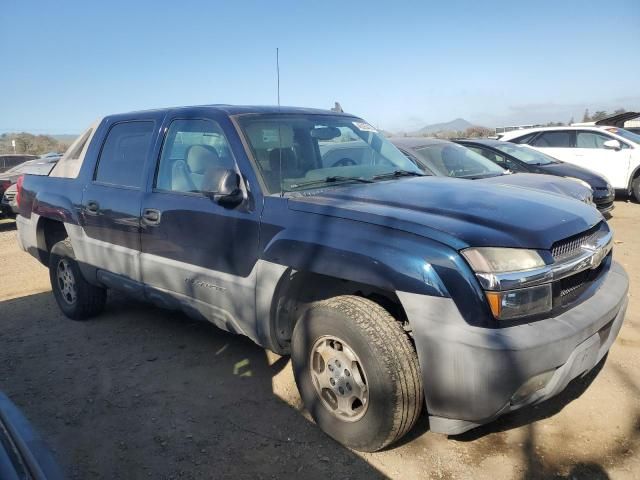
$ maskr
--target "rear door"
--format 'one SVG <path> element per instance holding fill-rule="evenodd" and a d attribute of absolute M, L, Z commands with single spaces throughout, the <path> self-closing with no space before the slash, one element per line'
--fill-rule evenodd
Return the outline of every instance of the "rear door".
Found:
<path fill-rule="evenodd" d="M 141 264 L 143 281 L 147 286 L 147 294 L 161 301 L 173 301 L 177 299 L 183 308 L 193 308 L 220 327 L 231 331 L 250 332 L 255 325 L 255 287 L 259 226 L 259 212 L 250 194 L 245 190 L 245 200 L 239 205 L 231 207 L 217 204 L 210 195 L 213 186 L 207 183 L 208 173 L 218 168 L 233 169 L 241 173 L 229 143 L 229 135 L 236 135 L 228 118 L 223 114 L 209 112 L 200 116 L 180 114 L 169 116 L 165 124 L 163 145 L 157 162 L 155 178 L 142 202 Z"/>
<path fill-rule="evenodd" d="M 557 159 L 582 166 L 580 162 L 576 159 L 574 150 L 575 142 L 575 131 L 571 130 L 553 130 L 549 131 L 544 131 L 531 140 L 528 144 Z"/>
<path fill-rule="evenodd" d="M 607 178 L 614 188 L 621 189 L 626 189 L 629 174 L 630 154 L 631 150 L 626 143 L 620 141 L 622 148 L 618 150 L 604 148 L 604 142 L 617 139 L 607 134 L 589 130 L 580 130 L 576 132 L 576 141 L 575 156 L 580 165 L 601 174 Z"/>
<path fill-rule="evenodd" d="M 112 122 L 109 127 L 100 149 L 93 177 L 86 185 L 82 195 L 81 216 L 81 224 L 79 229 L 71 228 L 70 233 L 76 254 L 80 260 L 107 271 L 124 276 L 136 281 L 141 280 L 139 259 L 140 247 L 140 209 L 146 177 L 145 166 L 151 152 L 159 123 L 158 119 L 150 118 Z"/>

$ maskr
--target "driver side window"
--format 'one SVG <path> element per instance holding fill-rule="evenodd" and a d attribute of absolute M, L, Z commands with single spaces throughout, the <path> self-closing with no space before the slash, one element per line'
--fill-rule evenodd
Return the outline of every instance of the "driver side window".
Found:
<path fill-rule="evenodd" d="M 584 131 L 577 132 L 576 147 L 579 148 L 600 149 L 604 149 L 604 143 L 609 140 L 612 140 L 613 138 L 607 136 L 596 132 Z"/>
<path fill-rule="evenodd" d="M 234 168 L 234 164 L 226 138 L 220 126 L 215 121 L 202 119 L 177 119 L 172 121 L 166 134 L 159 163 L 154 187 L 158 190 L 185 193 L 208 193 L 217 191 L 219 180 L 223 172 Z"/>

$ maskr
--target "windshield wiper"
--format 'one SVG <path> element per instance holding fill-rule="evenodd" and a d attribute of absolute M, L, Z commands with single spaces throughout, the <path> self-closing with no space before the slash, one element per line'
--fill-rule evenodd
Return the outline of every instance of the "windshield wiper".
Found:
<path fill-rule="evenodd" d="M 376 175 L 371 178 L 375 179 L 392 178 L 396 178 L 406 176 L 427 176 L 423 173 L 406 170 L 394 170 L 396 171 Z"/>
<path fill-rule="evenodd" d="M 312 180 L 291 185 L 290 188 L 295 189 L 302 187 L 329 183 L 340 182 L 348 182 L 369 183 L 373 183 L 373 180 L 367 179 L 361 177 L 339 176 L 330 176 L 320 179 Z"/>

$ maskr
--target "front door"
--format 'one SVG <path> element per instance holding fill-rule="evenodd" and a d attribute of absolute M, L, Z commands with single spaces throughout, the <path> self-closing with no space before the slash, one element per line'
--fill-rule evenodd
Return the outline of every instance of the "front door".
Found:
<path fill-rule="evenodd" d="M 225 129 L 233 128 L 227 118 L 208 118 L 193 118 L 175 117 L 169 119 L 152 189 L 142 200 L 141 266 L 143 279 L 151 296 L 165 293 L 180 302 L 181 306 L 194 309 L 222 328 L 247 334 L 255 325 L 255 287 L 259 226 L 259 212 L 245 194 L 245 201 L 233 207 L 215 203 L 211 194 L 217 186 L 211 184 L 212 172 L 227 168 L 239 171 L 221 123 L 227 122 Z"/>
<path fill-rule="evenodd" d="M 585 131 L 576 131 L 576 146 L 574 154 L 578 163 L 584 167 L 601 174 L 607 178 L 614 188 L 621 189 L 626 189 L 628 180 L 630 157 L 630 148 L 624 148 L 617 150 L 605 148 L 604 143 L 609 140 L 616 140 L 603 132 Z M 627 147 L 627 145 L 620 142 L 623 147 Z"/>

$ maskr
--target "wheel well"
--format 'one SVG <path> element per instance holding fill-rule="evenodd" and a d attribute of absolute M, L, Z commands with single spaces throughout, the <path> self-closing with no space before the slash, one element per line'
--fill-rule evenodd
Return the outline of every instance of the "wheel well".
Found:
<path fill-rule="evenodd" d="M 357 282 L 310 272 L 289 271 L 281 279 L 273 298 L 270 319 L 270 328 L 273 348 L 281 353 L 289 353 L 290 342 L 295 324 L 311 303 L 341 295 L 356 295 L 371 300 L 384 308 L 395 318 L 402 323 L 406 330 L 410 331 L 406 314 L 398 297 L 394 292 Z"/>
<path fill-rule="evenodd" d="M 58 242 L 68 237 L 67 232 L 63 222 L 58 221 L 45 218 L 41 218 L 38 223 L 37 234 L 38 246 L 40 254 L 40 259 L 43 264 L 48 265 L 49 258 L 49 254 L 53 246 Z"/>

